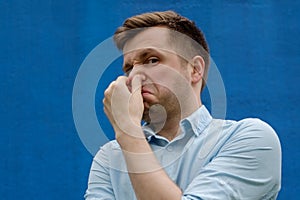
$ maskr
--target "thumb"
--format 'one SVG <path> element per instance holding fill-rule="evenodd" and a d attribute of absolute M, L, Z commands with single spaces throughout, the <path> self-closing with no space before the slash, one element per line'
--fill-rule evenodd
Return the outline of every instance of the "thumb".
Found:
<path fill-rule="evenodd" d="M 132 93 L 138 92 L 139 94 L 141 91 L 142 79 L 143 79 L 142 75 L 137 75 L 133 77 L 131 85 L 132 85 Z"/>
<path fill-rule="evenodd" d="M 143 77 L 144 76 L 138 75 L 137 75 L 133 77 L 131 84 L 132 88 L 131 93 L 130 103 L 131 107 L 130 107 L 129 111 L 131 115 L 131 119 L 133 120 L 134 124 L 139 124 L 142 118 L 143 112 L 144 111 L 143 100 L 141 92 Z"/>

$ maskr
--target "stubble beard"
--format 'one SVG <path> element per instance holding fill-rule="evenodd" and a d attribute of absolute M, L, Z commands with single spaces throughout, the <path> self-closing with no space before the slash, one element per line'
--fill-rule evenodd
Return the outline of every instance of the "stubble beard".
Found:
<path fill-rule="evenodd" d="M 181 112 L 180 105 L 175 95 L 172 92 L 172 94 L 165 98 L 161 101 L 158 103 L 149 104 L 149 106 L 145 107 L 144 110 L 142 119 L 152 128 L 153 128 L 155 132 L 158 132 L 166 127 L 170 121 L 172 121 L 176 118 L 179 123 Z"/>

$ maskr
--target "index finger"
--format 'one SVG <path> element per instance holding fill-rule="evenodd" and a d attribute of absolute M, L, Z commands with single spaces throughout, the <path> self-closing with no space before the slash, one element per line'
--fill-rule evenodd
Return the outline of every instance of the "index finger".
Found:
<path fill-rule="evenodd" d="M 135 75 L 132 80 L 132 84 L 131 82 L 132 88 L 132 93 L 138 91 L 136 90 L 141 91 L 142 79 L 144 78 L 140 75 Z"/>

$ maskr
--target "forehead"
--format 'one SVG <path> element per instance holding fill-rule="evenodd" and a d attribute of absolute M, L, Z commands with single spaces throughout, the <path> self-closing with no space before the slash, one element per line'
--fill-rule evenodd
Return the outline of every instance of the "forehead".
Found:
<path fill-rule="evenodd" d="M 170 40 L 169 29 L 160 27 L 151 27 L 144 30 L 143 30 L 132 38 L 127 41 L 123 49 L 123 52 L 124 56 L 131 53 L 132 52 L 139 51 L 145 49 L 159 49 L 168 51 L 172 51 Z"/>

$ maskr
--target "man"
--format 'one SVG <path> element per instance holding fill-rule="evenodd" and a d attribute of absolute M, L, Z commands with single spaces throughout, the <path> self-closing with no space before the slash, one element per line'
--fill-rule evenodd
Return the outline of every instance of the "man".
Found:
<path fill-rule="evenodd" d="M 113 127 L 116 140 L 110 142 L 102 147 L 95 157 L 91 168 L 88 186 L 85 199 L 119 199 L 124 200 L 139 199 L 143 200 L 218 199 L 275 199 L 280 189 L 281 175 L 281 153 L 280 144 L 275 132 L 270 126 L 258 119 L 246 119 L 239 121 L 213 119 L 201 101 L 200 94 L 205 84 L 209 63 L 208 46 L 201 31 L 190 20 L 171 11 L 141 14 L 127 19 L 121 27 L 117 29 L 114 37 L 117 47 L 123 51 L 124 57 L 123 69 L 127 76 L 120 76 L 106 89 L 103 101 L 105 112 Z M 140 125 L 143 120 L 145 125 Z"/>

